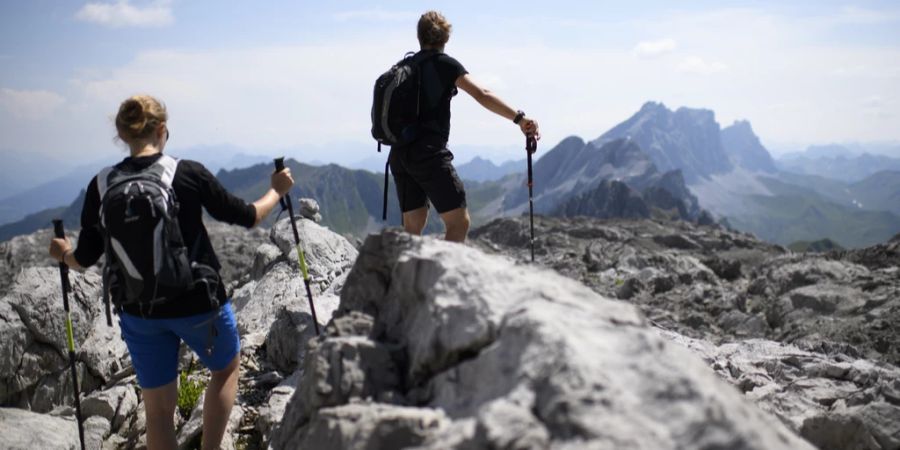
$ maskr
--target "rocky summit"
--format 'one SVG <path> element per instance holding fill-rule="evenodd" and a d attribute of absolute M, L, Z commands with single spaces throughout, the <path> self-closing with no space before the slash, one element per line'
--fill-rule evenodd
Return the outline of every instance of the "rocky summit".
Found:
<path fill-rule="evenodd" d="M 307 301 L 289 220 L 284 218 L 267 231 L 227 230 L 217 243 L 221 259 L 233 269 L 230 284 L 242 339 L 240 391 L 222 448 L 449 449 L 680 449 L 900 449 L 900 370 L 897 365 L 898 240 L 862 250 L 801 255 L 716 226 L 701 226 L 681 221 L 537 217 L 536 264 L 528 263 L 528 218 L 501 218 L 473 231 L 469 246 L 387 230 L 370 236 L 358 247 L 318 223 L 311 204 L 297 224 L 310 269 L 317 324 Z M 66 354 L 58 273 L 37 257 L 17 266 L 0 300 L 0 338 L 5 343 L 0 358 L 0 448 L 78 448 Z M 107 328 L 100 305 L 97 273 L 72 274 L 73 309 L 86 436 L 90 449 L 145 448 L 145 418 L 133 371 L 116 327 Z M 176 414 L 179 448 L 194 448 L 200 441 L 203 398 Z M 203 380 L 204 369 L 193 370 L 189 351 L 181 363 L 188 380 Z M 32 235 L 34 245 L 46 246 L 46 236 Z"/>

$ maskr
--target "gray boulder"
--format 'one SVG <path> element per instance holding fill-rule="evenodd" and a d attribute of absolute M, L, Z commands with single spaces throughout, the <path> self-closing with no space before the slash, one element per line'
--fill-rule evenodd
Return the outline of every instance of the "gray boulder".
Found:
<path fill-rule="evenodd" d="M 329 284 L 337 277 L 348 270 L 356 258 L 358 251 L 347 239 L 308 219 L 298 218 L 296 224 L 305 255 L 310 275 L 316 284 Z M 291 225 L 290 218 L 285 218 L 276 223 L 272 228 L 270 236 L 271 240 L 282 252 L 293 265 L 298 265 L 296 246 Z"/>
<path fill-rule="evenodd" d="M 302 371 L 296 371 L 289 377 L 285 379 L 275 387 L 271 389 L 269 397 L 264 405 L 259 408 L 255 426 L 260 433 L 264 449 L 268 444 L 268 440 L 273 429 L 281 423 L 283 417 L 288 404 L 297 388 L 302 376 Z"/>
<path fill-rule="evenodd" d="M 80 449 L 80 445 L 77 424 L 74 417 L 66 418 L 37 413 L 15 408 L 0 408 L 0 422 L 3 426 L 3 430 L 0 434 L 0 448 L 11 450 L 55 449 L 66 450 L 73 450 Z"/>
<path fill-rule="evenodd" d="M 293 234 L 289 218 L 284 218 L 271 229 L 270 240 L 282 255 L 277 257 L 269 244 L 258 246 L 256 258 L 260 271 L 254 271 L 254 278 L 236 291 L 233 298 L 242 335 L 268 335 L 271 327 L 282 310 L 311 315 L 306 290 L 297 257 Z M 337 307 L 339 288 L 359 252 L 345 238 L 309 220 L 297 219 L 297 225 L 311 279 L 311 289 L 320 326 L 324 327 Z M 261 267 L 268 267 L 267 272 Z"/>
<path fill-rule="evenodd" d="M 43 412 L 50 411 L 54 406 L 72 403 L 72 391 L 66 342 L 65 319 L 58 269 L 54 268 L 26 268 L 19 273 L 7 294 L 0 301 L 0 338 L 6 343 L 0 351 L 0 403 Z M 107 327 L 100 299 L 100 276 L 90 272 L 83 274 L 72 271 L 70 275 L 72 290 L 69 296 L 81 392 L 90 392 L 110 380 L 113 374 L 123 369 L 128 360 L 126 348 L 116 328 Z"/>
<path fill-rule="evenodd" d="M 291 448 L 302 443 L 316 443 L 325 436 L 347 448 L 390 448 L 397 445 L 420 445 L 426 448 L 738 448 L 743 449 L 812 448 L 783 425 L 753 405 L 709 370 L 701 359 L 658 335 L 633 306 L 601 297 L 584 286 L 553 273 L 524 266 L 463 246 L 387 231 L 368 238 L 341 294 L 340 310 L 326 337 L 318 339 L 306 358 L 303 378 L 270 442 L 273 448 Z M 338 324 L 346 317 L 371 316 L 371 327 Z M 406 418 L 389 418 L 400 409 Z M 379 430 L 390 429 L 386 438 Z"/>
<path fill-rule="evenodd" d="M 85 398 L 81 401 L 82 413 L 85 418 L 96 416 L 102 417 L 109 421 L 112 430 L 118 430 L 135 411 L 138 405 L 138 397 L 133 386 L 128 384 L 121 384 L 108 389 L 96 391 Z"/>
<path fill-rule="evenodd" d="M 6 241 L 0 242 L 0 283 L 0 297 L 4 296 L 18 273 L 25 267 L 56 267 L 56 261 L 48 256 L 47 251 L 52 234 L 52 229 L 47 228 L 27 235 L 17 236 Z M 77 243 L 77 234 L 69 230 L 67 236 L 73 244 Z"/>
<path fill-rule="evenodd" d="M 241 226 L 231 225 L 213 220 L 205 220 L 204 224 L 207 230 L 214 249 L 221 265 L 220 273 L 224 284 L 231 287 L 239 286 L 247 281 L 247 275 L 254 266 L 256 251 L 260 245 L 268 242 L 268 230 L 260 228 L 247 229 Z"/>
<path fill-rule="evenodd" d="M 190 418 L 179 428 L 176 438 L 178 445 L 178 450 L 186 450 L 199 448 L 200 442 L 202 435 L 203 409 L 205 396 L 204 392 L 197 401 L 197 405 L 191 413 Z M 223 450 L 233 450 L 235 446 L 232 436 L 235 434 L 244 414 L 243 408 L 239 405 L 234 405 L 231 411 L 224 436 L 220 448 Z"/>
<path fill-rule="evenodd" d="M 314 199 L 310 198 L 300 198 L 298 201 L 299 211 L 298 211 L 301 216 L 317 223 L 320 223 L 322 219 L 318 202 Z"/>

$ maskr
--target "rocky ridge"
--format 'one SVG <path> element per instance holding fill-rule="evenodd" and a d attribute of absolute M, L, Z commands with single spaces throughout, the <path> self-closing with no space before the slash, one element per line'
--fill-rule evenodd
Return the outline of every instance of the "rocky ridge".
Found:
<path fill-rule="evenodd" d="M 279 221 L 252 253 L 236 237 L 231 248 L 245 252 L 248 270 L 234 282 L 234 302 L 243 342 L 241 387 L 224 448 L 563 448 L 813 448 L 900 449 L 900 376 L 891 352 L 879 348 L 879 337 L 893 343 L 897 333 L 876 325 L 896 323 L 896 243 L 851 254 L 797 255 L 739 233 L 680 222 L 537 218 L 539 267 L 513 262 L 527 255 L 527 218 L 501 219 L 473 232 L 473 248 L 388 231 L 370 236 L 359 250 L 342 237 L 306 218 L 297 222 L 309 263 L 321 337 L 315 336 L 288 220 Z M 92 368 L 92 341 L 94 313 L 90 301 L 76 301 L 74 313 L 83 371 L 104 373 L 83 391 L 90 442 L 107 449 L 142 447 L 143 413 L 126 360 L 114 368 Z M 0 447 L 27 446 L 31 434 L 52 422 L 59 435 L 46 448 L 72 448 L 74 424 L 66 382 L 38 363 L 29 386 L 2 403 L 0 421 L 18 432 L 0 434 Z M 0 304 L 0 311 L 47 311 L 46 323 L 61 323 L 55 268 L 22 270 Z M 198 442 L 202 406 L 179 419 L 179 444 L 186 449 Z M 35 359 L 62 337 L 36 327 L 32 345 L 21 345 L 20 360 Z M 96 273 L 73 276 L 78 298 L 98 299 Z M 0 328 L 3 340 L 33 325 L 19 316 L 20 328 Z M 871 330 L 861 329 L 861 317 L 868 318 Z M 31 306 L 17 310 L 12 305 L 31 301 Z"/>
<path fill-rule="evenodd" d="M 899 240 L 863 250 L 825 254 L 794 254 L 779 246 L 762 243 L 749 235 L 716 227 L 697 226 L 681 222 L 540 218 L 536 219 L 538 263 L 584 283 L 597 292 L 636 304 L 664 336 L 689 348 L 706 360 L 712 368 L 804 437 L 822 448 L 900 448 L 900 435 L 893 423 L 900 423 L 900 409 L 895 392 L 900 379 L 897 322 L 900 317 L 900 280 L 897 276 Z M 528 258 L 528 218 L 499 219 L 473 232 L 475 244 L 490 252 L 505 254 L 522 261 Z"/>

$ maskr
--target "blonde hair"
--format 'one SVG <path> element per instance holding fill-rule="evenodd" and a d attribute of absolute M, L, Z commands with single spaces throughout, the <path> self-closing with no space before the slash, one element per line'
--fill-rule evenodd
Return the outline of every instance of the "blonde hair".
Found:
<path fill-rule="evenodd" d="M 121 103 L 115 120 L 118 136 L 121 140 L 129 144 L 138 143 L 151 137 L 154 131 L 162 124 L 166 122 L 168 117 L 165 105 L 152 96 L 146 95 L 137 95 L 129 98 Z"/>
<path fill-rule="evenodd" d="M 452 30 L 452 26 L 448 20 L 440 13 L 434 10 L 425 12 L 420 18 L 417 27 L 417 33 L 419 42 L 421 46 L 426 47 L 443 48 L 448 41 Z"/>

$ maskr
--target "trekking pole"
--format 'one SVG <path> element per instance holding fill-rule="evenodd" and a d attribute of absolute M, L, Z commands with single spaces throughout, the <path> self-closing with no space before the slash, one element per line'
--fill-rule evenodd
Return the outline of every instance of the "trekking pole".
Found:
<path fill-rule="evenodd" d="M 310 285 L 310 278 L 305 258 L 305 254 L 302 248 L 289 193 L 287 193 L 281 200 L 283 207 L 286 206 L 289 214 L 296 245 L 298 260 L 302 274 L 317 337 L 320 333 Z M 284 157 L 274 159 L 276 172 L 284 171 Z"/>
<path fill-rule="evenodd" d="M 529 199 L 530 233 L 530 242 L 531 260 L 533 263 L 535 259 L 534 252 L 534 243 L 535 239 L 534 234 L 534 219 L 533 196 L 533 173 L 532 154 L 537 150 L 537 142 L 534 136 L 526 135 L 527 168 Z"/>
<path fill-rule="evenodd" d="M 78 381 L 77 377 L 73 327 L 71 318 L 68 295 L 71 288 L 68 275 L 69 267 L 63 262 L 59 262 L 59 268 L 63 297 L 64 308 L 66 315 L 66 334 L 68 350 L 73 383 L 74 401 L 81 449 L 85 450 L 83 422 L 80 405 Z M 65 234 L 62 220 L 56 218 L 53 222 L 55 236 L 61 239 L 65 239 Z"/>

